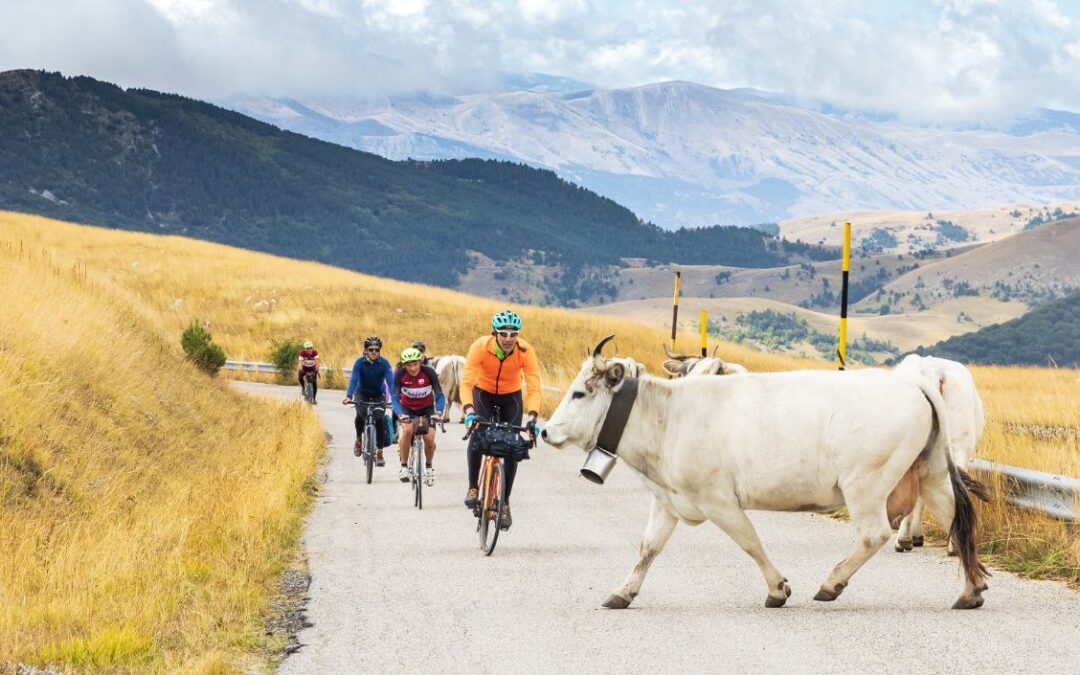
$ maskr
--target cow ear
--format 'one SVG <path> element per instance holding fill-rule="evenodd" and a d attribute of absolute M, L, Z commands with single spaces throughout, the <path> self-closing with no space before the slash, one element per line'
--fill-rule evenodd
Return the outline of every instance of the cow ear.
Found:
<path fill-rule="evenodd" d="M 604 373 L 605 382 L 609 387 L 613 387 L 623 380 L 625 373 L 625 367 L 620 363 L 616 363 L 609 366 Z"/>

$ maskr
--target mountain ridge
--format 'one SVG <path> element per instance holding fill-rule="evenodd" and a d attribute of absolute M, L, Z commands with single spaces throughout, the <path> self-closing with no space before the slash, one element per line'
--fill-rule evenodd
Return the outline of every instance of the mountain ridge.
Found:
<path fill-rule="evenodd" d="M 311 127 L 303 116 L 282 116 L 239 100 L 225 104 L 284 127 L 333 136 L 334 141 L 394 158 L 438 159 L 490 154 L 544 167 L 626 205 L 643 218 L 668 226 L 726 223 L 747 224 L 849 209 L 956 209 L 1024 201 L 1047 202 L 1080 197 L 1080 115 L 1045 110 L 1030 120 L 1027 136 L 991 129 L 954 130 L 917 127 L 800 107 L 764 92 L 719 89 L 677 80 L 622 89 L 593 88 L 574 92 L 514 91 L 451 97 L 432 107 L 411 99 L 388 98 L 373 110 L 333 123 L 342 100 L 312 104 L 322 117 L 323 130 Z M 362 119 L 377 122 L 382 132 L 373 136 L 352 125 Z"/>

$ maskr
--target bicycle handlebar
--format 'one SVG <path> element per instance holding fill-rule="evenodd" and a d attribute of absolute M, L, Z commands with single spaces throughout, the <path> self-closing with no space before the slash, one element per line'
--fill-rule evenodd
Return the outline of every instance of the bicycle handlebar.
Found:
<path fill-rule="evenodd" d="M 481 426 L 490 428 L 495 427 L 508 429 L 516 431 L 520 433 L 525 433 L 529 432 L 531 427 L 528 425 L 522 426 L 512 425 L 508 423 L 494 422 L 489 422 L 477 419 L 467 431 L 461 440 L 468 440 L 476 428 Z M 536 440 L 530 440 L 534 448 L 536 444 Z"/>
<path fill-rule="evenodd" d="M 379 407 L 386 407 L 389 402 L 385 401 L 365 401 L 351 400 L 342 404 L 344 405 L 361 406 L 365 406 L 370 408 Z"/>

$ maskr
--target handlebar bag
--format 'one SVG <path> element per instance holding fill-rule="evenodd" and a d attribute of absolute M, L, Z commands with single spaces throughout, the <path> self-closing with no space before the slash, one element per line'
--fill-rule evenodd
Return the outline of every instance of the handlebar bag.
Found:
<path fill-rule="evenodd" d="M 522 437 L 519 432 L 510 429 L 490 428 L 480 428 L 475 432 L 477 437 L 477 449 L 482 454 L 519 461 L 530 459 L 529 452 L 530 441 Z"/>

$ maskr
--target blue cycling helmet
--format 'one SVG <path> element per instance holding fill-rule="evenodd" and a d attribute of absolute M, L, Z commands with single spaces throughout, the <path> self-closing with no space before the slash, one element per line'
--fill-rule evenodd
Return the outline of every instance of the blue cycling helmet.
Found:
<path fill-rule="evenodd" d="M 521 318 L 514 312 L 509 310 L 505 310 L 495 315 L 492 319 L 491 325 L 494 330 L 506 329 L 521 330 L 522 326 Z"/>

